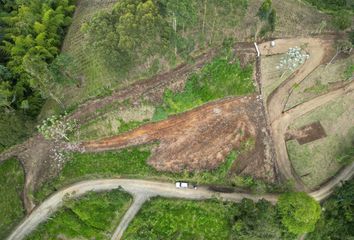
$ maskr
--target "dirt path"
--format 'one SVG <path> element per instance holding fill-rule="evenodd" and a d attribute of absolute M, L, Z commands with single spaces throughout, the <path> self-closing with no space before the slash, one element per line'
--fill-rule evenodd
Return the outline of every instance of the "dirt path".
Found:
<path fill-rule="evenodd" d="M 123 234 L 128 227 L 130 223 L 134 218 L 136 214 L 137 214 L 144 203 L 152 196 L 148 194 L 139 194 L 135 196 L 134 195 L 134 199 L 133 203 L 125 214 L 112 236 L 111 239 L 114 240 L 118 240 L 122 238 Z"/>
<path fill-rule="evenodd" d="M 296 71 L 286 80 L 272 92 L 266 102 L 268 116 L 271 128 L 274 146 L 277 157 L 277 163 L 281 173 L 285 179 L 291 179 L 295 181 L 295 187 L 299 190 L 308 190 L 298 175 L 294 171 L 288 157 L 284 136 L 285 136 L 286 130 L 291 121 L 283 112 L 287 99 L 294 85 L 299 83 L 322 63 L 327 51 L 330 47 L 331 40 L 327 40 L 311 38 L 298 38 L 296 39 L 281 39 L 275 40 L 275 47 L 270 47 L 270 42 L 266 42 L 259 45 L 261 55 L 271 55 L 285 53 L 290 47 L 301 46 L 310 54 L 310 58 Z M 324 103 L 324 99 L 318 102 L 318 106 Z M 305 110 L 304 107 L 299 107 L 300 111 Z"/>

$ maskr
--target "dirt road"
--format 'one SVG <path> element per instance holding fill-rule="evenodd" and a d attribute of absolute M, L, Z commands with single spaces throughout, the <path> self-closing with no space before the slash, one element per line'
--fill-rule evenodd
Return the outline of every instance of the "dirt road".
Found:
<path fill-rule="evenodd" d="M 257 201 L 261 199 L 265 199 L 275 204 L 279 195 L 266 194 L 260 195 L 241 193 L 216 193 L 204 187 L 199 187 L 197 190 L 193 189 L 176 189 L 174 184 L 157 182 L 153 181 L 125 179 L 106 179 L 104 180 L 96 180 L 80 182 L 70 186 L 57 192 L 47 199 L 28 216 L 22 222 L 13 232 L 8 238 L 8 240 L 21 240 L 38 226 L 42 222 L 49 218 L 63 203 L 63 199 L 78 197 L 90 191 L 105 191 L 121 187 L 126 191 L 133 195 L 135 200 L 131 207 L 126 213 L 114 234 L 112 239 L 119 239 L 144 202 L 151 197 L 156 196 L 160 196 L 170 198 L 179 198 L 199 200 L 205 199 L 216 198 L 228 201 L 239 202 L 244 198 L 248 198 Z M 334 188 L 343 181 L 350 179 L 354 173 L 354 162 L 341 171 L 336 177 L 316 191 L 309 194 L 320 202 L 330 195 Z"/>
<path fill-rule="evenodd" d="M 330 48 L 331 40 L 327 40 L 311 38 L 298 38 L 294 39 L 281 39 L 275 40 L 275 47 L 270 47 L 270 42 L 266 42 L 259 45 L 261 55 L 273 55 L 287 52 L 290 47 L 301 46 L 309 53 L 310 57 L 301 67 L 275 89 L 266 100 L 267 112 L 271 129 L 275 151 L 277 156 L 277 163 L 280 171 L 284 178 L 294 180 L 296 189 L 303 191 L 308 190 L 299 176 L 295 173 L 289 160 L 284 137 L 288 126 L 295 117 L 295 113 L 290 115 L 283 112 L 287 99 L 294 85 L 299 83 L 322 63 L 326 53 L 326 50 Z M 298 106 L 297 115 L 306 113 L 306 107 L 309 111 L 312 108 L 307 105 Z M 314 108 L 321 105 L 326 102 L 326 98 L 322 98 L 316 101 L 317 105 L 312 107 Z"/>
<path fill-rule="evenodd" d="M 46 200 L 39 206 L 28 216 L 22 222 L 13 232 L 8 238 L 8 240 L 21 240 L 38 226 L 38 224 L 44 221 L 58 209 L 63 203 L 63 199 L 78 197 L 90 191 L 96 191 L 96 192 L 114 189 L 121 187 L 126 191 L 130 193 L 134 196 L 138 196 L 142 199 L 158 195 L 164 197 L 172 198 L 199 199 L 208 199 L 216 197 L 223 200 L 239 202 L 244 198 L 249 198 L 256 201 L 263 198 L 274 203 L 276 202 L 278 197 L 270 194 L 257 196 L 249 194 L 239 193 L 216 193 L 209 190 L 207 188 L 201 187 L 196 190 L 192 189 L 176 189 L 174 185 L 175 184 L 141 180 L 121 179 L 106 179 L 104 180 L 97 180 L 81 182 L 68 187 L 57 192 Z M 134 204 L 133 206 L 135 209 L 128 211 L 128 214 L 136 213 L 138 207 L 142 204 Z M 127 217 L 128 220 L 133 218 Z M 124 230 L 124 226 L 120 229 Z M 121 233 L 117 233 L 118 236 Z"/>

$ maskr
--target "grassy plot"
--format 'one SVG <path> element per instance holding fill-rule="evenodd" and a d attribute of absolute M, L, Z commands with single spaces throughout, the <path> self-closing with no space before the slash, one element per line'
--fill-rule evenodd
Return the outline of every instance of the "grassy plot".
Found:
<path fill-rule="evenodd" d="M 66 163 L 60 175 L 53 180 L 43 185 L 35 194 L 35 198 L 39 202 L 46 198 L 52 192 L 67 185 L 81 180 L 88 179 L 115 177 L 138 178 L 166 180 L 172 181 L 179 180 L 183 180 L 206 184 L 214 184 L 231 186 L 236 185 L 242 187 L 251 187 L 258 184 L 257 182 L 247 177 L 244 178 L 239 176 L 230 175 L 229 171 L 233 163 L 240 154 L 251 149 L 254 145 L 254 141 L 250 139 L 244 142 L 242 146 L 237 150 L 231 152 L 223 164 L 214 170 L 208 171 L 175 173 L 167 172 L 159 172 L 146 163 L 151 153 L 150 147 L 137 147 L 116 151 L 97 153 L 74 153 L 71 160 Z"/>
<path fill-rule="evenodd" d="M 295 170 L 302 178 L 305 183 L 312 189 L 322 183 L 337 172 L 344 163 L 342 163 L 342 158 L 347 149 L 352 146 L 354 139 L 354 109 L 352 106 L 354 99 L 354 94 L 348 94 L 334 101 L 330 102 L 303 116 L 297 119 L 294 124 L 289 128 L 296 129 L 319 120 L 328 136 L 326 137 L 306 144 L 300 145 L 294 140 L 288 141 L 287 145 L 289 156 Z"/>
<path fill-rule="evenodd" d="M 130 239 L 134 240 L 143 239 L 229 239 L 231 232 L 231 224 L 230 219 L 233 217 L 232 204 L 215 201 L 194 201 L 170 199 L 155 198 L 144 205 L 138 214 L 129 226 L 122 239 Z"/>
<path fill-rule="evenodd" d="M 59 239 L 110 239 L 110 236 L 126 211 L 129 207 L 132 200 L 129 194 L 118 189 L 108 192 L 98 193 L 92 192 L 78 199 L 66 201 L 62 209 L 57 212 L 46 222 L 40 225 L 27 239 L 34 240 Z"/>
<path fill-rule="evenodd" d="M 24 172 L 21 165 L 16 159 L 10 159 L 0 164 L 0 228 L 0 239 L 4 239 L 11 230 L 24 216 L 24 210 L 21 198 L 21 194 L 23 190 L 24 184 Z"/>
<path fill-rule="evenodd" d="M 288 109 L 305 102 L 319 95 L 323 94 L 327 92 L 331 89 L 331 86 L 335 86 L 336 83 L 345 82 L 349 82 L 353 75 L 354 55 L 347 58 L 338 60 L 333 63 L 329 65 L 320 65 L 308 76 L 297 86 L 295 87 L 290 95 L 285 107 L 285 109 Z"/>

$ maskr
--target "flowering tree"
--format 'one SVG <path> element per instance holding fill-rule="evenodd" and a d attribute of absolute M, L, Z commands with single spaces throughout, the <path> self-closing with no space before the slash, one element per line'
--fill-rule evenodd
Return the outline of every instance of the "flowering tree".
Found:
<path fill-rule="evenodd" d="M 296 68 L 305 62 L 310 57 L 308 53 L 303 52 L 301 48 L 296 46 L 297 47 L 291 48 L 290 47 L 286 55 L 287 56 L 282 57 L 279 64 L 276 67 L 277 70 L 281 70 L 282 72 L 281 78 L 283 76 L 285 72 L 289 71 L 293 72 Z"/>
<path fill-rule="evenodd" d="M 69 141 L 68 134 L 74 131 L 77 125 L 76 121 L 69 121 L 65 120 L 65 114 L 63 115 L 54 115 L 44 120 L 43 120 L 42 124 L 37 127 L 39 132 L 43 135 L 45 139 L 52 140 L 53 144 L 51 149 L 51 153 L 50 157 L 54 160 L 57 167 L 61 168 L 66 159 L 66 154 L 63 148 L 67 150 L 80 150 L 77 144 L 68 143 Z"/>
<path fill-rule="evenodd" d="M 68 136 L 68 134 L 72 132 L 75 128 L 76 126 L 76 122 L 74 121 L 65 121 L 64 119 L 65 115 L 57 116 L 58 115 L 54 115 L 44 120 L 43 120 L 42 124 L 37 127 L 39 132 L 47 139 L 49 139 L 59 141 L 63 140 L 68 141 L 69 141 Z"/>

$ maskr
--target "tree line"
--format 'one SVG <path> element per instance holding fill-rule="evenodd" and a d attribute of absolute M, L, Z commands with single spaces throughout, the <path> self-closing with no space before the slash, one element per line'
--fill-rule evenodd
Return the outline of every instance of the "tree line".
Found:
<path fill-rule="evenodd" d="M 0 19 L 1 27 L 1 51 L 0 74 L 0 107 L 2 112 L 7 112 L 21 109 L 27 111 L 30 115 L 35 116 L 41 108 L 42 99 L 49 95 L 53 95 L 52 84 L 59 80 L 48 76 L 53 75 L 55 67 L 52 66 L 60 52 L 60 48 L 66 27 L 70 25 L 71 21 L 71 16 L 75 7 L 72 0 L 32 0 L 28 1 L 20 0 L 13 1 L 7 0 L 2 0 L 1 5 Z"/>

